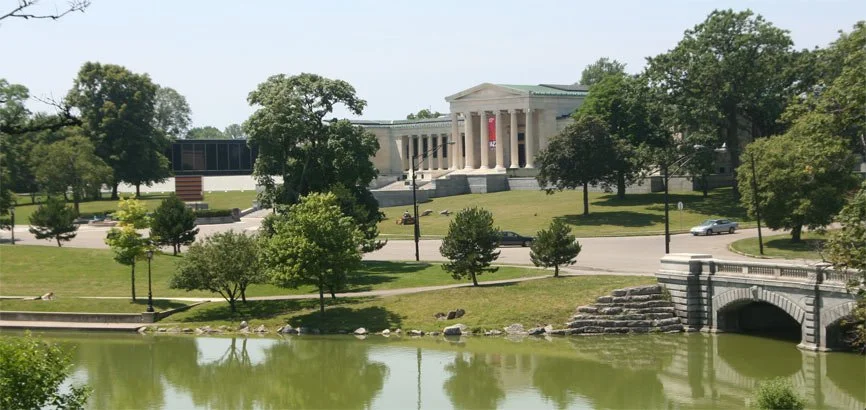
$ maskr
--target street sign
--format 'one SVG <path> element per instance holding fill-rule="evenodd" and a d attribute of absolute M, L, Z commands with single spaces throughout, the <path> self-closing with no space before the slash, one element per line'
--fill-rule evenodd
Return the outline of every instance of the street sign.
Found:
<path fill-rule="evenodd" d="M 684 205 L 681 201 L 677 203 L 677 206 L 678 210 L 682 210 L 684 209 Z"/>

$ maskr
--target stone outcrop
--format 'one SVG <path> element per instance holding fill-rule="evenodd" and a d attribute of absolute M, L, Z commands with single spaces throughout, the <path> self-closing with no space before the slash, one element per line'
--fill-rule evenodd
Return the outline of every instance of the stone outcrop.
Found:
<path fill-rule="evenodd" d="M 456 325 L 449 326 L 443 329 L 443 334 L 447 336 L 452 336 L 456 335 L 458 336 L 463 334 L 468 330 L 467 326 L 460 324 L 454 324 Z"/>
<path fill-rule="evenodd" d="M 563 335 L 574 334 L 602 334 L 637 333 L 681 332 L 685 329 L 675 314 L 674 304 L 668 300 L 660 285 L 649 285 L 613 290 L 610 295 L 597 298 L 596 303 L 591 305 L 578 307 L 576 313 L 567 325 L 567 329 L 556 330 L 547 333 Z"/>

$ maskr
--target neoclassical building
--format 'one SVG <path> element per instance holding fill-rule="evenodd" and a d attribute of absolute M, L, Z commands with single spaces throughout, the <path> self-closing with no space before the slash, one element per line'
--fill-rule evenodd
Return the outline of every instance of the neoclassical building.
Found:
<path fill-rule="evenodd" d="M 531 85 L 518 85 L 484 83 L 444 98 L 450 105 L 450 116 L 424 120 L 358 121 L 354 122 L 368 129 L 378 137 L 380 149 L 372 160 L 382 176 L 406 175 L 412 168 L 412 159 L 415 158 L 416 169 L 436 176 L 447 173 L 458 174 L 504 173 L 510 169 L 531 169 L 536 166 L 535 155 L 546 146 L 549 139 L 560 131 L 571 121 L 570 116 L 582 103 L 587 95 L 586 86 L 549 84 Z"/>

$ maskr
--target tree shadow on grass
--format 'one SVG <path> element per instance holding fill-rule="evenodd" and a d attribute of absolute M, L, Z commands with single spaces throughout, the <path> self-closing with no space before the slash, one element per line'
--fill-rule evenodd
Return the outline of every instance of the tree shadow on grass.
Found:
<path fill-rule="evenodd" d="M 813 238 L 809 239 L 801 239 L 801 242 L 796 243 L 791 241 L 791 238 L 787 237 L 785 238 L 776 238 L 768 240 L 763 244 L 766 248 L 792 252 L 820 252 L 826 242 L 826 239 L 817 239 Z"/>
<path fill-rule="evenodd" d="M 179 308 L 183 307 L 188 305 L 189 303 L 182 302 L 169 300 L 153 300 L 153 305 L 156 311 L 162 311 Z M 137 300 L 134 304 L 142 306 L 142 313 L 146 310 L 147 303 L 146 299 L 144 300 Z"/>
<path fill-rule="evenodd" d="M 345 289 L 340 291 L 355 292 L 370 291 L 376 285 L 397 280 L 398 275 L 415 273 L 429 268 L 432 264 L 424 263 L 390 262 L 391 261 L 365 261 L 362 268 L 354 274 L 350 276 L 349 282 Z"/>
<path fill-rule="evenodd" d="M 334 307 L 326 309 L 324 317 L 317 311 L 294 317 L 289 320 L 289 324 L 295 327 L 304 327 L 317 328 L 325 332 L 338 331 L 352 331 L 360 326 L 372 331 L 379 331 L 385 329 L 393 329 L 402 327 L 402 317 L 386 308 L 378 306 L 372 306 L 359 309 L 355 309 L 351 307 Z"/>
<path fill-rule="evenodd" d="M 309 299 L 277 300 L 252 300 L 247 302 L 237 301 L 237 312 L 232 312 L 228 303 L 221 303 L 216 306 L 210 306 L 204 305 L 177 321 L 184 322 L 229 321 L 255 319 L 263 320 L 277 317 L 285 314 L 302 310 L 318 309 L 319 303 L 318 299 L 311 298 Z M 341 298 L 334 300 L 326 298 L 326 306 L 332 306 L 358 303 L 364 299 L 357 298 Z"/>
<path fill-rule="evenodd" d="M 607 225 L 629 227 L 640 227 L 663 223 L 664 219 L 663 215 L 650 214 L 631 211 L 614 211 L 612 212 L 591 213 L 588 215 L 575 215 L 573 214 L 555 217 L 570 225 L 579 226 L 596 226 Z"/>

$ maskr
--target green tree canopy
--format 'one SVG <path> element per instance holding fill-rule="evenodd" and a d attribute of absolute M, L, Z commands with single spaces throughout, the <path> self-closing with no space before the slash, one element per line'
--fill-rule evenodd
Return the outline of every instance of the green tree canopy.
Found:
<path fill-rule="evenodd" d="M 239 297 L 246 303 L 245 291 L 249 284 L 265 282 L 265 277 L 259 263 L 259 248 L 257 239 L 242 232 L 238 233 L 231 231 L 217 233 L 193 244 L 189 249 L 186 255 L 179 263 L 170 283 L 171 288 L 188 290 L 203 290 L 219 293 L 230 305 L 232 311 L 236 312 L 236 302 Z"/>
<path fill-rule="evenodd" d="M 620 75 L 625 73 L 625 68 L 626 64 L 618 62 L 617 60 L 606 57 L 602 57 L 593 63 L 586 66 L 581 74 L 579 85 L 592 86 L 600 82 L 609 75 Z"/>
<path fill-rule="evenodd" d="M 546 268 L 550 267 L 554 267 L 554 276 L 558 278 L 559 267 L 571 265 L 575 263 L 575 259 L 580 252 L 581 248 L 574 235 L 571 234 L 571 229 L 560 219 L 554 219 L 548 229 L 539 231 L 531 247 L 530 258 L 534 265 Z"/>
<path fill-rule="evenodd" d="M 77 234 L 78 225 L 74 224 L 77 214 L 74 209 L 67 207 L 65 202 L 62 198 L 50 197 L 32 213 L 29 220 L 30 224 L 29 232 L 34 235 L 36 239 L 55 240 L 59 248 L 62 246 L 62 241 L 68 241 L 74 238 Z"/>
<path fill-rule="evenodd" d="M 97 154 L 113 169 L 114 183 L 111 198 L 117 198 L 117 183 L 126 182 L 137 187 L 162 181 L 170 175 L 168 161 L 163 154 L 168 145 L 167 138 L 154 124 L 157 87 L 146 74 L 136 74 L 119 65 L 88 62 L 82 66 L 66 99 L 67 103 L 80 110 L 84 133 L 93 141 Z"/>
<path fill-rule="evenodd" d="M 238 140 L 239 139 L 246 139 L 246 136 L 241 125 L 237 124 L 231 124 L 226 126 L 223 133 L 228 139 Z"/>
<path fill-rule="evenodd" d="M 196 216 L 194 211 L 185 205 L 186 204 L 173 193 L 163 200 L 160 205 L 153 213 L 151 224 L 150 236 L 158 245 L 168 245 L 172 246 L 173 254 L 177 255 L 180 251 L 181 246 L 191 244 L 199 231 L 195 224 Z"/>
<path fill-rule="evenodd" d="M 69 137 L 48 145 L 39 145 L 34 148 L 31 156 L 32 168 L 39 186 L 49 194 L 64 194 L 71 189 L 75 212 L 79 213 L 79 204 L 88 192 L 92 196 L 98 196 L 103 184 L 110 184 L 112 180 L 112 170 L 101 158 L 96 155 L 94 146 L 90 140 L 79 134 L 77 130 L 67 129 Z"/>
<path fill-rule="evenodd" d="M 500 238 L 500 230 L 494 226 L 492 213 L 481 208 L 473 207 L 458 212 L 450 223 L 448 231 L 440 247 L 440 253 L 451 262 L 443 264 L 443 268 L 452 275 L 454 279 L 470 278 L 474 286 L 478 286 L 477 276 L 485 272 L 494 273 L 499 268 L 490 266 L 498 257 L 500 253 L 497 249 Z"/>
<path fill-rule="evenodd" d="M 422 109 L 415 113 L 411 113 L 406 116 L 407 120 L 433 119 L 437 118 L 442 116 L 443 114 L 437 111 L 432 111 L 429 109 Z"/>
<path fill-rule="evenodd" d="M 724 143 L 729 153 L 732 166 L 736 172 L 740 159 L 741 138 L 745 137 L 746 141 L 778 132 L 775 125 L 795 79 L 790 72 L 793 57 L 792 42 L 787 31 L 780 29 L 751 11 L 713 10 L 705 21 L 686 31 L 683 39 L 671 51 L 648 59 L 647 76 L 676 117 L 677 131 L 700 131 L 719 137 L 719 145 Z M 738 197 L 738 185 L 735 181 L 734 192 Z"/>
<path fill-rule="evenodd" d="M 179 139 L 186 135 L 191 123 L 191 109 L 185 97 L 172 88 L 166 87 L 158 86 L 154 99 L 154 127 L 159 130 L 167 137 L 172 140 Z"/>
<path fill-rule="evenodd" d="M 113 215 L 118 222 L 117 226 L 108 231 L 105 242 L 113 250 L 115 262 L 131 267 L 131 300 L 136 301 L 135 282 L 135 268 L 137 260 L 142 260 L 148 250 L 153 250 L 153 245 L 149 239 L 144 237 L 136 230 L 148 228 L 150 224 L 150 218 L 147 214 L 147 209 L 142 201 L 135 199 L 121 199 L 118 204 L 118 210 Z"/>
<path fill-rule="evenodd" d="M 292 206 L 283 218 L 274 221 L 272 234 L 263 241 L 262 255 L 264 269 L 274 284 L 284 287 L 295 287 L 306 284 L 318 287 L 320 298 L 320 311 L 324 315 L 324 291 L 330 287 L 336 287 L 346 282 L 347 275 L 359 268 L 361 261 L 361 253 L 359 249 L 362 243 L 363 237 L 352 218 L 343 214 L 336 196 L 330 193 L 324 194 L 314 193 L 301 198 L 300 202 Z"/>
<path fill-rule="evenodd" d="M 193 140 L 214 140 L 229 139 L 229 137 L 217 128 L 212 126 L 205 126 L 203 127 L 195 127 L 190 129 L 186 135 L 186 139 Z"/>

